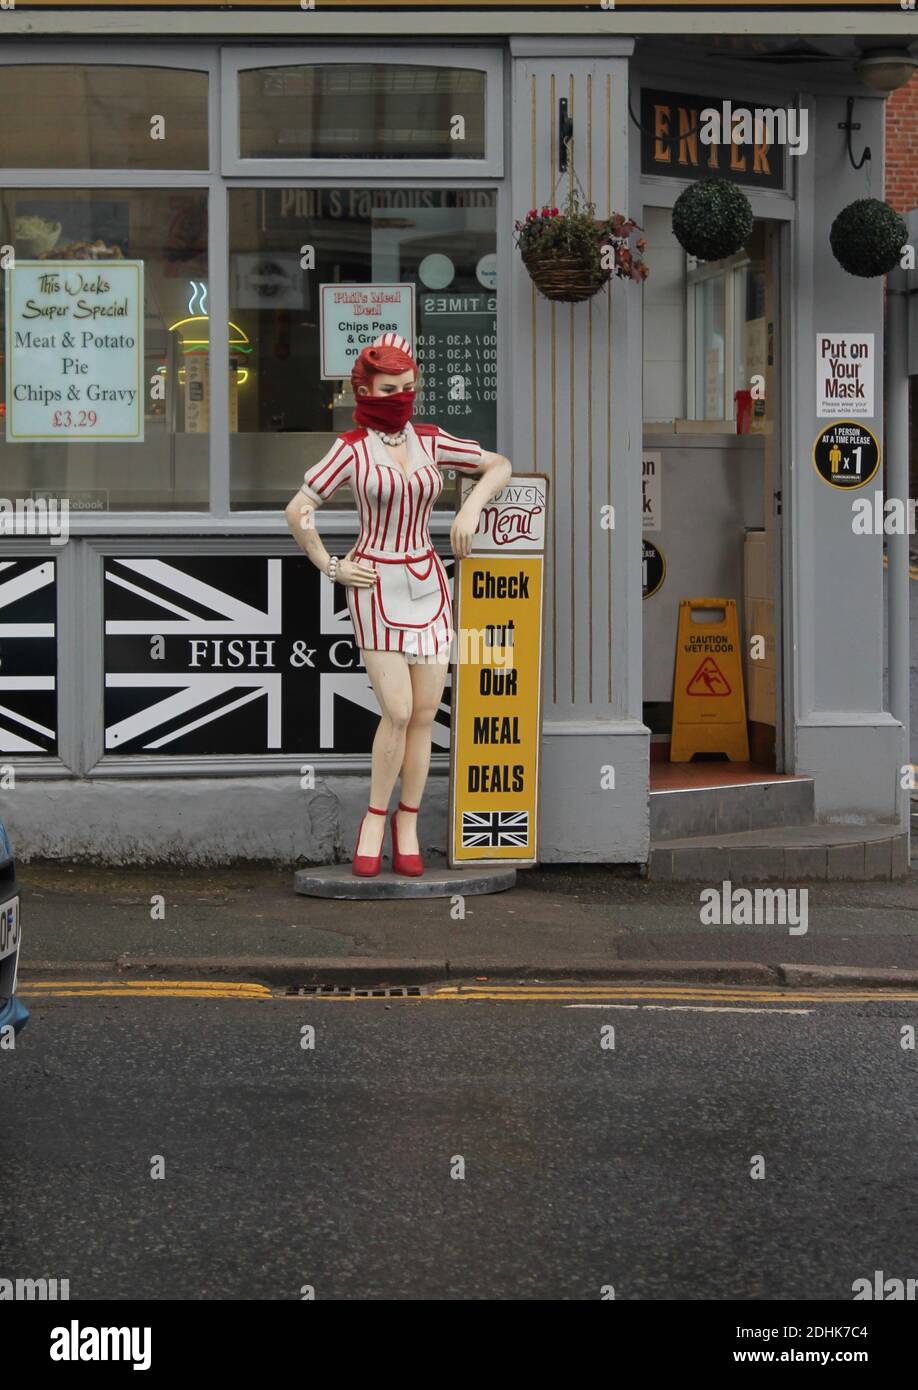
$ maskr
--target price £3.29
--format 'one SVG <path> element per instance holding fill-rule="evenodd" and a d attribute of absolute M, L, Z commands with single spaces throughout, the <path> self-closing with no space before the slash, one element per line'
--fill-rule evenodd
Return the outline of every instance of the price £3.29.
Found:
<path fill-rule="evenodd" d="M 90 428 L 97 424 L 97 412 L 89 410 L 82 410 L 74 413 L 69 410 L 57 410 L 52 413 L 52 428 L 64 428 L 68 429 L 85 427 Z"/>

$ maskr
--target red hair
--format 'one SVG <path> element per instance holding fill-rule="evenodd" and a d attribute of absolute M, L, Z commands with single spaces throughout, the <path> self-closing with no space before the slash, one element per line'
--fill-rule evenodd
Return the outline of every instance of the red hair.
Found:
<path fill-rule="evenodd" d="M 371 346 L 363 349 L 352 368 L 351 383 L 355 397 L 359 396 L 359 387 L 366 386 L 369 390 L 372 378 L 378 375 L 398 375 L 410 370 L 417 373 L 417 366 L 410 354 L 394 346 L 380 347 Z"/>

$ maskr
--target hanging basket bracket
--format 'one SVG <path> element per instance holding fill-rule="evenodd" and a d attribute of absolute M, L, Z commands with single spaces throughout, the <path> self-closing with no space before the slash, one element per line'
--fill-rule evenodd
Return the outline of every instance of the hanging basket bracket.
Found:
<path fill-rule="evenodd" d="M 849 161 L 853 169 L 858 172 L 865 162 L 872 159 L 870 146 L 866 146 L 859 160 L 855 162 L 852 145 L 852 132 L 861 130 L 861 123 L 853 121 L 855 98 L 850 96 L 847 98 L 846 121 L 838 123 L 838 129 L 846 132 L 846 148 Z"/>
<path fill-rule="evenodd" d="M 559 136 L 559 161 L 558 166 L 560 174 L 567 172 L 568 168 L 569 147 L 573 139 L 573 120 L 569 112 L 568 98 L 559 98 L 558 126 Z"/>

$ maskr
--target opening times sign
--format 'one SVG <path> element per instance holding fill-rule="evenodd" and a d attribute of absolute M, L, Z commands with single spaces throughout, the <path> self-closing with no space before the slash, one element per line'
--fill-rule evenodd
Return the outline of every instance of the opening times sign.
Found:
<path fill-rule="evenodd" d="M 541 723 L 541 669 L 544 545 L 548 480 L 542 474 L 517 477 L 483 508 L 471 555 L 459 563 L 455 599 L 457 659 L 454 671 L 450 782 L 449 863 L 453 867 L 499 861 L 526 864 L 537 862 Z"/>
<path fill-rule="evenodd" d="M 463 292 L 455 294 L 421 294 L 420 299 L 420 327 L 416 355 L 422 378 L 422 396 L 416 418 L 442 421 L 446 429 L 463 437 L 476 439 L 489 449 L 494 444 L 496 412 L 496 296 L 489 292 Z"/>
<path fill-rule="evenodd" d="M 144 324 L 143 263 L 139 261 L 36 261 L 20 261 L 6 272 L 6 441 L 144 440 L 143 330 Z"/>

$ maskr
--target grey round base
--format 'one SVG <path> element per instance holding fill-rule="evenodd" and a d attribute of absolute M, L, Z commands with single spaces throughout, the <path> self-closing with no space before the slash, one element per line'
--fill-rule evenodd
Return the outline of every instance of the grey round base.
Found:
<path fill-rule="evenodd" d="M 516 868 L 502 865 L 457 869 L 430 867 L 419 877 L 400 877 L 385 869 L 376 878 L 360 878 L 353 875 L 349 864 L 323 866 L 300 870 L 295 873 L 294 885 L 297 894 L 327 898 L 358 900 L 447 897 L 454 894 L 479 895 L 505 891 L 515 886 Z"/>

